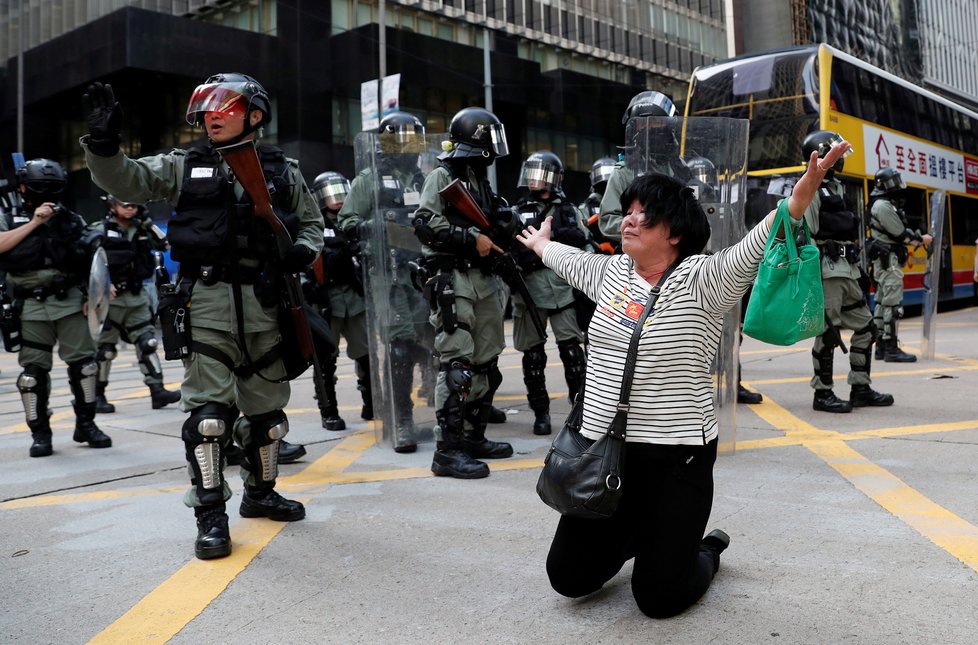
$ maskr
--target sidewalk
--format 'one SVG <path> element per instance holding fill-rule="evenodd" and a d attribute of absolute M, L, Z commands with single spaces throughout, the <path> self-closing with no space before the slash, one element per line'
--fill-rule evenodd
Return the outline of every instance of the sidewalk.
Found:
<path fill-rule="evenodd" d="M 280 490 L 306 503 L 307 519 L 290 525 L 237 517 L 241 483 L 233 466 L 227 473 L 235 494 L 229 504 L 234 551 L 231 557 L 206 563 L 193 558 L 194 517 L 180 502 L 187 483 L 180 431 L 185 415 L 174 409 L 152 410 L 130 348 L 121 349 L 108 393 L 119 411 L 96 420 L 115 442 L 110 450 L 93 450 L 71 442 L 72 419 L 63 365 L 56 361 L 54 376 L 55 455 L 42 459 L 27 458 L 28 439 L 16 386 L 16 355 L 0 355 L 0 544 L 0 641 L 7 643 L 536 643 L 974 643 L 974 600 L 978 585 L 978 404 L 978 309 L 941 314 L 935 362 L 873 365 L 874 387 L 896 396 L 896 406 L 835 415 L 812 411 L 810 342 L 782 349 L 747 339 L 741 353 L 744 382 L 766 396 L 761 406 L 738 406 L 737 450 L 717 462 L 715 504 L 710 526 L 724 528 L 733 539 L 713 586 L 699 603 L 676 619 L 648 620 L 636 609 L 628 585 L 631 563 L 599 593 L 579 601 L 560 597 L 549 588 L 544 566 L 557 515 L 538 501 L 533 488 L 550 439 L 532 435 L 518 353 L 508 348 L 499 362 L 505 378 L 496 401 L 511 412 L 507 424 L 489 427 L 491 437 L 512 441 L 517 455 L 494 463 L 488 480 L 460 481 L 430 476 L 431 443 L 403 456 L 376 442 L 370 424 L 361 422 L 352 362 L 340 360 L 338 392 L 349 431 L 333 433 L 321 429 L 307 376 L 294 383 L 289 440 L 306 444 L 309 454 L 301 463 L 281 467 Z M 569 410 L 555 346 L 548 369 L 556 425 Z M 902 323 L 904 348 L 919 352 L 920 318 Z M 836 353 L 836 392 L 847 397 L 843 357 Z M 179 380 L 178 366 L 166 364 L 167 383 Z"/>

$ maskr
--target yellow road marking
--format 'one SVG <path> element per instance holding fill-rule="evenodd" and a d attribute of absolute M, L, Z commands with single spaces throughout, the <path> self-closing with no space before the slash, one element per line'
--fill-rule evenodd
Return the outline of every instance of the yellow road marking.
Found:
<path fill-rule="evenodd" d="M 248 565 L 252 560 L 288 523 L 266 520 L 244 520 L 235 523 L 233 530 L 233 552 L 228 557 L 206 562 L 194 558 L 91 640 L 92 644 L 111 643 L 166 643 L 204 610 Z M 281 478 L 282 484 L 295 486 L 309 472 L 314 475 L 325 476 L 337 473 L 351 464 L 368 448 L 374 444 L 373 433 L 365 432 L 347 437 L 334 448 L 297 475 Z M 312 494 L 299 499 L 308 502 Z"/>
<path fill-rule="evenodd" d="M 873 463 L 846 443 L 846 434 L 819 429 L 797 418 L 780 405 L 765 399 L 764 403 L 751 407 L 752 411 L 775 428 L 783 429 L 788 439 L 798 439 L 800 444 L 818 456 L 868 497 L 936 545 L 978 572 L 978 528 L 922 495 L 887 470 Z"/>

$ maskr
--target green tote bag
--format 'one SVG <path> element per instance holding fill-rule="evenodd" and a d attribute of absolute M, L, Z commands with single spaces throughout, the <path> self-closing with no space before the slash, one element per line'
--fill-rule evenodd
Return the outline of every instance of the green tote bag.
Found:
<path fill-rule="evenodd" d="M 825 328 L 824 311 L 824 295 L 822 287 L 819 249 L 812 243 L 807 223 L 803 223 L 805 244 L 797 248 L 791 229 L 787 200 L 782 200 L 779 205 L 747 307 L 743 330 L 750 337 L 772 344 L 785 346 L 822 334 Z M 786 232 L 784 240 L 776 240 L 776 234 L 782 230 Z"/>

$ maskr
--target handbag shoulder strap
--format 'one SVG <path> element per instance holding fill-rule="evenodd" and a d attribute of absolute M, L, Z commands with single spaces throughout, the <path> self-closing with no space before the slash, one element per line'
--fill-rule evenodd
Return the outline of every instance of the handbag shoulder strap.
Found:
<path fill-rule="evenodd" d="M 678 264 L 678 262 L 670 266 L 660 278 L 656 285 L 652 287 L 647 303 L 633 330 L 625 362 L 621 392 L 615 417 L 608 430 L 608 434 L 620 438 L 625 438 L 625 429 L 629 407 L 630 394 L 637 355 L 638 344 L 645 321 L 651 313 L 660 294 L 662 286 Z"/>

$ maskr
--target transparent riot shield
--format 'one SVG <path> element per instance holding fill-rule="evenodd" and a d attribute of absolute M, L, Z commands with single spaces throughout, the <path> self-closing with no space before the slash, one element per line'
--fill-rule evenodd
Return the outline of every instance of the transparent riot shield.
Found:
<path fill-rule="evenodd" d="M 434 331 L 428 321 L 429 309 L 420 291 L 415 288 L 410 274 L 421 256 L 421 246 L 415 235 L 412 222 L 426 174 L 434 168 L 441 143 L 448 135 L 418 136 L 408 141 L 393 134 L 360 133 L 354 142 L 358 180 L 369 183 L 373 208 L 362 214 L 361 235 L 374 409 L 379 440 L 399 450 L 411 443 L 431 439 L 435 420 L 433 397 L 438 368 L 433 352 Z"/>
<path fill-rule="evenodd" d="M 741 240 L 745 234 L 746 172 L 748 132 L 748 121 L 738 119 L 694 117 L 688 119 L 667 117 L 644 117 L 629 120 L 626 129 L 625 164 L 637 176 L 651 172 L 660 172 L 676 178 L 693 189 L 710 222 L 711 236 L 706 252 L 716 252 Z M 737 395 L 741 307 L 737 306 L 725 315 L 720 344 L 713 368 L 715 379 L 715 400 L 720 432 L 719 447 L 720 452 L 734 452 L 736 439 L 736 399 Z"/>
<path fill-rule="evenodd" d="M 943 233 L 945 214 L 946 193 L 942 191 L 937 191 L 931 194 L 930 211 L 930 233 L 933 239 L 928 251 L 927 272 L 925 278 L 925 295 L 923 303 L 923 333 L 921 349 L 921 359 L 926 360 L 933 360 L 936 346 L 936 321 L 934 317 L 937 312 L 940 288 L 938 288 L 940 275 L 943 244 Z"/>

